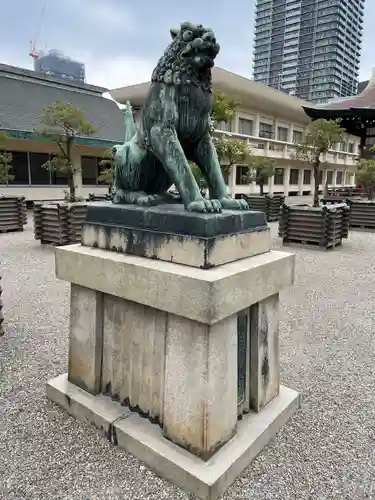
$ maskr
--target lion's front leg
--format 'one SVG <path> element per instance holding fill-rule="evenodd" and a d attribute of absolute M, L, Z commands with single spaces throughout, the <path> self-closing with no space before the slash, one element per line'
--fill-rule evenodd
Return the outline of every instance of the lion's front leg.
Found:
<path fill-rule="evenodd" d="M 187 210 L 197 212 L 217 212 L 221 211 L 221 205 L 216 201 L 205 200 L 202 196 L 196 181 L 192 173 L 187 160 L 185 154 L 179 141 L 175 130 L 171 126 L 153 125 L 150 135 L 152 150 L 165 169 L 175 185 Z"/>
<path fill-rule="evenodd" d="M 242 199 L 239 200 L 229 197 L 228 190 L 223 177 L 217 153 L 210 134 L 207 132 L 200 141 L 193 152 L 192 159 L 198 166 L 201 170 L 209 187 L 210 198 L 219 200 L 223 209 L 227 209 L 240 210 L 244 210 L 248 209 L 248 205 L 246 201 Z"/>

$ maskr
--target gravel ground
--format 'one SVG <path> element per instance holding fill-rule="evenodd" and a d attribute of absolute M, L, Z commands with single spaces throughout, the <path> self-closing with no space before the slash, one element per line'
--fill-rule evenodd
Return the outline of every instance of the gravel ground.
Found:
<path fill-rule="evenodd" d="M 296 285 L 281 294 L 281 367 L 283 384 L 301 391 L 302 399 L 301 409 L 283 428 L 276 438 L 230 488 L 223 499 L 286 500 L 375 499 L 375 393 L 374 389 L 375 351 L 374 321 L 375 285 L 373 274 L 375 266 L 375 234 L 353 232 L 341 248 L 325 252 L 303 248 L 292 249 L 297 254 Z M 0 500 L 44 500 L 187 499 L 192 497 L 157 477 L 137 460 L 111 444 L 85 425 L 76 421 L 45 399 L 45 382 L 67 370 L 68 284 L 54 279 L 54 248 L 43 247 L 33 239 L 32 227 L 30 223 L 25 233 L 0 234 L 0 255 L 4 290 L 5 336 L 0 339 Z M 276 225 L 272 224 L 275 248 L 281 246 L 276 237 Z"/>

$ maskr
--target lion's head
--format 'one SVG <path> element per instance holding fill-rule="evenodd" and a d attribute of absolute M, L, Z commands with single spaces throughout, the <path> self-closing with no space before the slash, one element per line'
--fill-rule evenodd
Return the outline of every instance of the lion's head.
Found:
<path fill-rule="evenodd" d="M 214 61 L 220 49 L 213 31 L 200 25 L 196 25 L 188 22 L 184 22 L 179 29 L 171 29 L 172 41 L 159 61 L 152 75 L 152 82 L 162 82 L 169 85 L 190 84 L 198 85 L 204 89 L 211 91 L 212 87 L 211 78 L 211 69 L 214 65 Z"/>

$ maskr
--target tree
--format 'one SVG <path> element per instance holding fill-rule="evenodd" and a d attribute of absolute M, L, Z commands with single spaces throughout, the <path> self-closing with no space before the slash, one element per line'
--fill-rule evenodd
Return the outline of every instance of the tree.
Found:
<path fill-rule="evenodd" d="M 219 161 L 222 167 L 223 173 L 229 173 L 234 164 L 238 164 L 247 165 L 250 157 L 250 150 L 247 142 L 241 139 L 232 138 L 229 132 L 222 131 L 219 136 L 213 136 L 213 140 L 218 156 Z M 211 118 L 211 130 L 214 131 L 216 123 L 227 122 L 235 117 L 238 104 L 236 99 L 228 97 L 224 92 L 214 91 L 213 96 L 213 104 Z M 225 166 L 221 163 L 225 161 Z"/>
<path fill-rule="evenodd" d="M 216 149 L 220 163 L 223 161 L 227 162 L 222 167 L 223 172 L 230 172 L 230 171 L 234 164 L 249 165 L 251 154 L 249 146 L 246 140 L 239 139 L 233 139 L 224 135 L 219 136 L 221 137 L 214 137 L 213 139 Z"/>
<path fill-rule="evenodd" d="M 367 193 L 369 200 L 372 200 L 375 187 L 375 159 L 361 159 L 359 161 L 356 176 L 359 182 L 365 189 Z"/>
<path fill-rule="evenodd" d="M 9 181 L 14 179 L 14 177 L 11 173 L 12 154 L 6 151 L 7 138 L 9 138 L 5 132 L 0 131 L 0 184 L 7 184 Z"/>
<path fill-rule="evenodd" d="M 264 185 L 269 181 L 267 180 L 275 174 L 275 163 L 273 159 L 265 157 L 252 155 L 249 160 L 249 164 L 251 175 L 249 182 L 255 179 L 256 183 L 260 188 L 260 194 L 263 195 L 264 193 Z"/>
<path fill-rule="evenodd" d="M 328 152 L 334 145 L 342 140 L 343 129 L 341 128 L 338 120 L 331 120 L 319 119 L 310 123 L 307 131 L 301 142 L 297 147 L 296 153 L 292 157 L 292 158 L 306 161 L 313 166 L 314 178 L 314 207 L 319 207 L 319 172 L 322 161 L 322 156 Z"/>
<path fill-rule="evenodd" d="M 63 103 L 57 98 L 55 103 L 45 106 L 40 117 L 40 122 L 44 125 L 43 129 L 37 131 L 37 133 L 51 140 L 57 146 L 55 156 L 43 165 L 46 168 L 50 168 L 55 171 L 66 173 L 68 178 L 69 192 L 69 201 L 76 201 L 76 187 L 75 174 L 80 171 L 80 166 L 77 166 L 73 160 L 73 152 L 77 136 L 83 135 L 86 136 L 92 135 L 96 130 L 94 126 L 85 120 L 84 112 L 73 105 L 68 103 Z"/>
<path fill-rule="evenodd" d="M 214 91 L 213 94 L 213 101 L 211 117 L 214 122 L 218 123 L 222 122 L 226 122 L 233 119 L 235 116 L 238 103 L 235 99 L 230 98 L 223 93 L 224 92 Z"/>
<path fill-rule="evenodd" d="M 113 180 L 113 172 L 114 166 L 112 150 L 107 148 L 103 155 L 103 159 L 100 161 L 99 166 L 104 167 L 97 179 L 98 181 L 108 185 L 108 190 L 109 194 L 111 191 Z"/>

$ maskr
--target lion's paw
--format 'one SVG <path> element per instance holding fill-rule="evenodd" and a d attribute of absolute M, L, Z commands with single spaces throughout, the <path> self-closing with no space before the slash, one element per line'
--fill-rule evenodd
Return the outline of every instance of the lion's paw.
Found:
<path fill-rule="evenodd" d="M 125 200 L 125 192 L 122 190 L 116 190 L 113 192 L 112 201 L 115 204 L 123 204 Z"/>
<path fill-rule="evenodd" d="M 202 213 L 211 212 L 217 212 L 215 213 L 221 212 L 221 204 L 219 200 L 209 200 L 203 199 L 201 200 L 195 201 L 188 204 L 187 209 L 187 211 L 196 212 L 204 212 Z"/>
<path fill-rule="evenodd" d="M 160 203 L 162 198 L 158 195 L 141 195 L 137 198 L 136 202 L 138 205 L 145 206 L 154 206 Z"/>
<path fill-rule="evenodd" d="M 221 204 L 223 209 L 234 210 L 248 210 L 249 208 L 248 203 L 243 199 L 235 199 L 228 197 L 224 198 L 221 198 L 220 201 Z"/>

